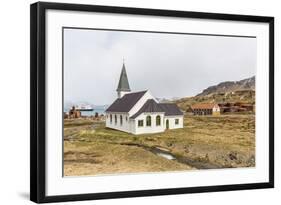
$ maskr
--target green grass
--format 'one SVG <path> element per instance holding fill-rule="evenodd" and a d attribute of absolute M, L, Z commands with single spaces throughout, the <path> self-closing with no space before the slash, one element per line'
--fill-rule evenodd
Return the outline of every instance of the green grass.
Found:
<path fill-rule="evenodd" d="M 65 151 L 71 151 L 72 157 L 76 157 L 78 162 L 81 151 L 85 151 L 89 154 L 82 157 L 92 156 L 100 164 L 90 163 L 80 163 L 78 167 L 73 159 L 65 168 L 66 175 L 79 175 L 128 172 L 139 172 L 185 170 L 193 168 L 174 161 L 168 160 L 153 154 L 146 150 L 139 147 L 129 146 L 124 145 L 132 143 L 149 147 L 159 146 L 167 149 L 173 154 L 180 157 L 186 157 L 196 161 L 207 161 L 220 167 L 242 167 L 255 166 L 254 162 L 249 162 L 255 155 L 255 115 L 223 115 L 218 117 L 208 116 L 185 116 L 184 123 L 184 129 L 168 130 L 162 133 L 154 134 L 135 135 L 111 129 L 106 128 L 103 122 L 96 122 L 92 120 L 78 119 L 69 121 L 65 121 L 64 136 L 65 134 Z M 229 159 L 229 153 L 235 153 L 237 156 L 237 160 Z M 71 155 L 66 155 L 64 160 L 68 160 Z M 96 153 L 99 157 L 95 157 L 90 153 Z"/>

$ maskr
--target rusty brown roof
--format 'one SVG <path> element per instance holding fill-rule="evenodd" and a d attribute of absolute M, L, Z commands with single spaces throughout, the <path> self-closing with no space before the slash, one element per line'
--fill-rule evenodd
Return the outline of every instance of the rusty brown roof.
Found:
<path fill-rule="evenodd" d="M 219 106 L 217 104 L 213 103 L 201 103 L 199 104 L 195 104 L 190 107 L 193 109 L 213 109 L 214 106 Z"/>

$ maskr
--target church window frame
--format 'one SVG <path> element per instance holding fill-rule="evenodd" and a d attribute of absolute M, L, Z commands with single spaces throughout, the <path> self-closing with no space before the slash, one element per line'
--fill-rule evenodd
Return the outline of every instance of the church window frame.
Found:
<path fill-rule="evenodd" d="M 143 124 L 144 120 L 138 120 L 138 127 L 143 127 L 143 126 L 144 122 Z"/>
<path fill-rule="evenodd" d="M 147 127 L 151 127 L 151 116 L 149 115 L 147 116 L 146 117 L 146 125 Z"/>
<path fill-rule="evenodd" d="M 161 117 L 162 116 L 158 115 L 156 117 L 156 126 L 161 126 Z"/>
<path fill-rule="evenodd" d="M 123 117 L 124 116 L 120 115 L 120 124 L 122 127 L 123 123 Z"/>

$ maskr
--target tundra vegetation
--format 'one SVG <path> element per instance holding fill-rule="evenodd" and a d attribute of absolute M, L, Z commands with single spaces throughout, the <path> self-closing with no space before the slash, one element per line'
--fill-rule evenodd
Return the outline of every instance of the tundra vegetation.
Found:
<path fill-rule="evenodd" d="M 94 119 L 64 119 L 64 176 L 92 175 L 126 173 L 151 172 L 174 171 L 183 171 L 197 169 L 251 167 L 255 167 L 255 114 L 226 114 L 219 116 L 194 116 L 186 115 L 184 118 L 184 129 L 167 130 L 163 133 L 153 134 L 134 135 L 116 130 L 105 128 L 105 123 L 98 118 Z M 175 158 L 169 159 L 156 154 L 155 149 L 162 150 L 166 153 L 170 154 Z"/>

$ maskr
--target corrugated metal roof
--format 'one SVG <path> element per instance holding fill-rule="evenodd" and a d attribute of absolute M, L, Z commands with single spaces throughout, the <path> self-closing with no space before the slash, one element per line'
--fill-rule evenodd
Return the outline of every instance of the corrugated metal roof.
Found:
<path fill-rule="evenodd" d="M 126 94 L 121 98 L 116 99 L 106 110 L 106 112 L 129 112 L 131 109 L 139 100 L 147 91 L 142 91 L 138 92 L 130 93 Z"/>
<path fill-rule="evenodd" d="M 162 103 L 158 104 L 161 106 L 162 110 L 164 110 L 165 114 L 165 116 L 172 116 L 183 115 L 183 113 L 178 107 L 176 104 L 168 103 Z"/>
<path fill-rule="evenodd" d="M 164 112 L 164 115 L 167 116 L 174 116 L 183 115 L 183 111 L 182 113 L 176 104 L 168 103 L 158 103 L 153 100 L 154 99 L 150 99 L 146 101 L 146 102 L 138 112 L 132 116 L 130 117 L 133 119 L 134 119 L 140 115 L 140 114 L 145 113 L 155 113 Z"/>
<path fill-rule="evenodd" d="M 192 109 L 212 109 L 216 106 L 219 106 L 217 104 L 213 103 L 199 103 L 201 104 L 196 104 L 191 106 Z"/>
<path fill-rule="evenodd" d="M 139 111 L 132 116 L 130 117 L 133 119 L 134 119 L 142 113 L 148 112 L 152 113 L 155 112 L 159 113 L 160 112 L 165 112 L 157 102 L 154 101 L 156 100 L 150 99 L 146 101 L 144 105 L 143 105 Z"/>

